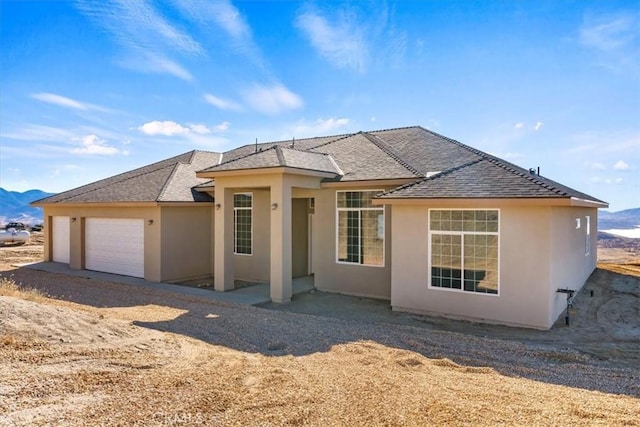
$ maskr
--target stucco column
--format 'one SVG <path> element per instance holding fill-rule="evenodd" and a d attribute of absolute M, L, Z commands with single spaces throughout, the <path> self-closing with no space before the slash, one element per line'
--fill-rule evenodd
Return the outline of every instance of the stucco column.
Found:
<path fill-rule="evenodd" d="M 233 243 L 233 194 L 231 190 L 217 184 L 216 182 L 215 197 L 215 205 L 214 209 L 215 223 L 214 256 L 214 287 L 216 291 L 224 291 L 234 289 Z"/>
<path fill-rule="evenodd" d="M 270 296 L 272 301 L 278 303 L 285 303 L 290 301 L 292 296 L 292 245 L 291 232 L 292 228 L 291 223 L 292 220 L 291 185 L 284 176 L 281 176 L 274 185 L 271 186 L 271 212 L 270 223 L 271 227 L 270 240 Z"/>

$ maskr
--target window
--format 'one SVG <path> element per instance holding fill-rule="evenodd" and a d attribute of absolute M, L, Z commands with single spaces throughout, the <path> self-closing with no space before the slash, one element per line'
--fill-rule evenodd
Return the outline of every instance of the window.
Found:
<path fill-rule="evenodd" d="M 590 254 L 591 241 L 590 236 L 590 216 L 585 216 L 585 256 L 591 255 Z"/>
<path fill-rule="evenodd" d="M 236 193 L 234 196 L 234 254 L 252 255 L 252 193 Z"/>
<path fill-rule="evenodd" d="M 429 242 L 430 264 L 430 287 L 489 294 L 498 294 L 499 279 L 499 210 L 429 210 L 429 226 L 430 238 Z"/>
<path fill-rule="evenodd" d="M 339 262 L 376 266 L 384 266 L 384 206 L 373 206 L 372 198 L 383 190 L 374 190 L 372 191 L 337 191 L 337 250 Z"/>

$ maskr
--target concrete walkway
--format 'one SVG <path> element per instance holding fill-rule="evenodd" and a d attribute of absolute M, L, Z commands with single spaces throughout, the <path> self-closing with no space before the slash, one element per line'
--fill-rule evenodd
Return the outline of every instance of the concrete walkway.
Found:
<path fill-rule="evenodd" d="M 246 305 L 257 305 L 271 302 L 269 283 L 262 283 L 226 292 L 222 292 L 183 285 L 149 281 L 139 278 L 95 271 L 70 269 L 67 264 L 51 262 L 40 262 L 38 263 L 19 265 L 23 267 L 53 273 L 106 281 L 153 289 L 157 289 L 214 300 Z M 308 292 L 314 288 L 313 276 L 293 279 L 293 294 L 296 295 Z"/>

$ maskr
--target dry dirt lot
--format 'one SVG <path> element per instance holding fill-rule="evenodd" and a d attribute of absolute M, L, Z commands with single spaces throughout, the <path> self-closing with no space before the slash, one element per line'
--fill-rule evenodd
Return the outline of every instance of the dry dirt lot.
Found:
<path fill-rule="evenodd" d="M 569 329 L 561 322 L 549 332 L 543 332 L 409 316 L 399 323 L 368 322 L 353 318 L 337 318 L 224 304 L 172 293 L 13 267 L 16 262 L 39 261 L 43 248 L 36 242 L 18 248 L 0 247 L 0 382 L 0 425 L 321 425 L 591 425 L 640 425 L 640 273 L 634 276 L 634 265 L 601 265 L 578 298 Z M 39 292 L 23 292 L 29 286 Z"/>

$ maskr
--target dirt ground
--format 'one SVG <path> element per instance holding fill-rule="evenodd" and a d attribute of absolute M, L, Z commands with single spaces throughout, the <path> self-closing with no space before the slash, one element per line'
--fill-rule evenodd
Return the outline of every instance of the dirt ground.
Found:
<path fill-rule="evenodd" d="M 372 321 L 337 311 L 296 313 L 292 303 L 287 311 L 223 304 L 163 291 L 137 289 L 126 285 L 17 268 L 13 265 L 42 260 L 42 245 L 36 238 L 24 246 L 0 248 L 0 425 L 209 425 L 541 425 L 640 425 L 640 274 L 637 260 L 600 265 L 576 300 L 568 328 L 562 319 L 551 331 L 541 332 L 408 315 L 382 314 Z M 336 302 L 330 294 L 316 293 L 318 305 L 328 307 Z"/>

